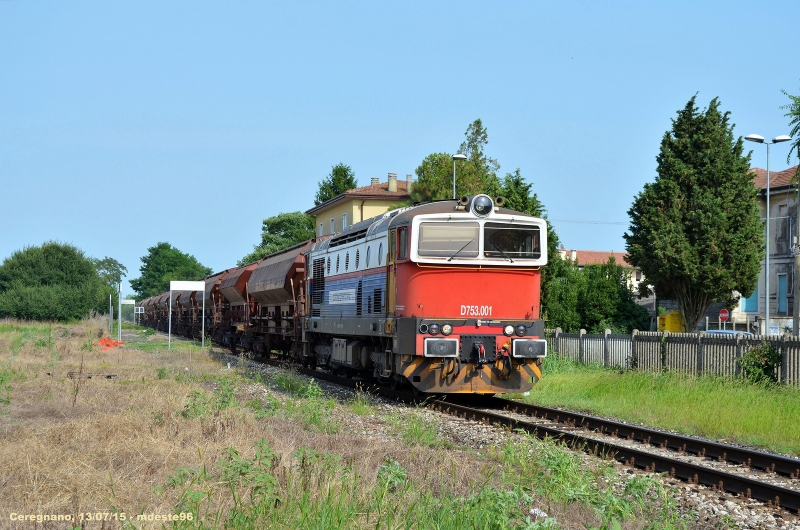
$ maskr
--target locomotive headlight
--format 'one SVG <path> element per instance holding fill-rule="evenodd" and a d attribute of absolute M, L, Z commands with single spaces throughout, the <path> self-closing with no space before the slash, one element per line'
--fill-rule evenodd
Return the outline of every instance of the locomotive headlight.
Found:
<path fill-rule="evenodd" d="M 441 330 L 442 334 L 446 336 L 451 334 L 453 330 L 453 329 L 452 325 L 448 324 L 444 324 L 441 328 Z"/>
<path fill-rule="evenodd" d="M 437 335 L 440 331 L 440 326 L 437 324 L 433 324 L 429 325 L 428 330 L 431 335 Z"/>
<path fill-rule="evenodd" d="M 520 325 L 516 327 L 515 331 L 517 335 L 521 337 L 525 335 L 527 330 L 527 329 L 524 325 Z"/>
<path fill-rule="evenodd" d="M 504 333 L 506 336 L 510 336 L 514 334 L 514 327 L 511 325 L 506 325 L 504 328 Z"/>
<path fill-rule="evenodd" d="M 480 217 L 484 217 L 489 215 L 493 208 L 493 204 L 491 198 L 485 195 L 478 195 L 473 199 L 472 204 L 472 210 L 473 214 Z"/>

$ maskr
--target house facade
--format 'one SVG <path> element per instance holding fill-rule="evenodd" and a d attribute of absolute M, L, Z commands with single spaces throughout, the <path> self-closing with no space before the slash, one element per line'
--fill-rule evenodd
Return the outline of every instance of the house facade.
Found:
<path fill-rule="evenodd" d="M 791 181 L 798 167 L 795 166 L 784 170 L 770 172 L 770 211 L 769 258 L 770 262 L 769 279 L 770 286 L 768 296 L 766 292 L 765 265 L 763 259 L 756 289 L 752 296 L 741 299 L 731 316 L 734 322 L 746 324 L 749 331 L 765 334 L 765 307 L 769 303 L 770 323 L 769 334 L 781 334 L 792 329 L 792 319 L 795 301 L 793 296 L 794 286 L 794 256 L 792 250 L 798 231 L 798 223 L 797 184 Z M 759 168 L 752 168 L 755 175 L 754 184 L 760 191 L 758 197 L 762 218 L 766 220 L 766 170 Z"/>
<path fill-rule="evenodd" d="M 340 233 L 349 226 L 364 220 L 383 214 L 399 204 L 410 200 L 410 191 L 413 184 L 413 179 L 412 175 L 407 175 L 405 181 L 398 180 L 396 174 L 389 172 L 387 181 L 381 183 L 377 177 L 372 178 L 370 185 L 349 190 L 344 193 L 306 211 L 310 215 L 315 216 L 316 236 L 322 236 Z"/>

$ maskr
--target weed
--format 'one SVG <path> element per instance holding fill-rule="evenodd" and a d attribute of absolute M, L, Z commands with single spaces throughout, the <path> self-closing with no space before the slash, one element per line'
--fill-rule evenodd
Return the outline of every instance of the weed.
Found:
<path fill-rule="evenodd" d="M 252 410 L 257 419 L 262 419 L 274 415 L 279 408 L 280 404 L 277 399 L 273 398 L 270 396 L 266 396 L 262 399 L 254 399 L 247 402 L 246 406 Z"/>
<path fill-rule="evenodd" d="M 295 396 L 303 395 L 307 385 L 306 381 L 301 378 L 296 374 L 288 372 L 281 372 L 275 376 L 275 385 L 281 390 Z"/>
<path fill-rule="evenodd" d="M 402 428 L 401 437 L 404 442 L 410 445 L 416 445 L 432 447 L 442 446 L 446 445 L 445 441 L 440 438 L 435 422 L 427 418 L 419 411 L 415 411 L 407 415 L 405 424 Z"/>
<path fill-rule="evenodd" d="M 406 484 L 408 480 L 408 473 L 396 460 L 392 460 L 387 458 L 385 462 L 380 468 L 377 475 L 379 487 L 384 490 L 391 492 L 395 492 L 401 490 Z"/>
<path fill-rule="evenodd" d="M 210 413 L 213 408 L 211 400 L 205 393 L 198 391 L 192 391 L 188 397 L 188 402 L 181 413 L 181 416 L 188 419 L 202 417 Z"/>
<path fill-rule="evenodd" d="M 27 381 L 27 377 L 25 373 L 16 370 L 7 365 L 6 366 L 0 365 L 0 404 L 10 404 L 11 400 L 11 395 L 12 389 L 11 382 L 23 382 Z"/>
<path fill-rule="evenodd" d="M 209 396 L 203 392 L 197 391 L 193 391 L 189 394 L 187 403 L 180 415 L 187 419 L 204 417 L 212 412 L 231 407 L 235 407 L 238 403 L 235 397 L 233 383 L 227 379 L 218 379 L 218 387 L 215 391 L 213 396 Z"/>
<path fill-rule="evenodd" d="M 374 409 L 371 400 L 370 395 L 359 388 L 354 395 L 350 403 L 350 408 L 355 414 L 362 415 L 369 415 L 374 413 Z"/>
<path fill-rule="evenodd" d="M 167 375 L 167 369 L 162 367 L 157 369 L 157 379 L 160 380 L 166 379 Z"/>

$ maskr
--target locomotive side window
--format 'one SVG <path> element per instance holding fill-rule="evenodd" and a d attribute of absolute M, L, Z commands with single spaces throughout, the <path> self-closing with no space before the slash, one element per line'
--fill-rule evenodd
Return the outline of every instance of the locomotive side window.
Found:
<path fill-rule="evenodd" d="M 419 256 L 449 258 L 453 257 L 468 258 L 478 257 L 479 247 L 479 237 L 480 225 L 476 222 L 455 223 L 451 222 L 422 222 L 420 226 L 418 252 Z"/>
<path fill-rule="evenodd" d="M 524 227 L 498 223 L 487 222 L 484 227 L 484 256 L 488 258 L 513 259 L 537 259 L 541 258 L 540 239 L 540 227 L 530 226 Z"/>
<path fill-rule="evenodd" d="M 378 265 L 382 265 L 383 254 L 382 243 L 379 244 L 378 255 Z"/>
<path fill-rule="evenodd" d="M 388 248 L 389 255 L 388 262 L 391 263 L 395 261 L 396 255 L 396 247 L 397 237 L 396 230 L 391 230 L 389 237 L 389 250 Z"/>
<path fill-rule="evenodd" d="M 408 259 L 408 230 L 407 226 L 402 228 L 398 229 L 398 246 L 397 255 L 398 259 Z"/>
<path fill-rule="evenodd" d="M 371 246 L 367 246 L 366 257 L 366 263 L 365 265 L 368 269 L 370 265 L 370 258 L 371 250 Z"/>

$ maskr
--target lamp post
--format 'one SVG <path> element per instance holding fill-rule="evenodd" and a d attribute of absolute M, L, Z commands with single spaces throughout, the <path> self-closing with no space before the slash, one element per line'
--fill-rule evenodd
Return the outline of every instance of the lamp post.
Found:
<path fill-rule="evenodd" d="M 453 174 L 453 194 L 452 198 L 456 200 L 456 160 L 466 160 L 466 155 L 459 153 L 452 156 L 454 165 Z"/>
<path fill-rule="evenodd" d="M 750 134 L 745 137 L 745 140 L 767 145 L 766 184 L 766 244 L 765 267 L 765 335 L 769 335 L 770 322 L 769 315 L 769 309 L 770 285 L 769 278 L 770 232 L 770 181 L 769 158 L 770 145 L 777 143 L 793 140 L 787 135 L 776 136 L 772 141 L 765 141 L 764 137 L 756 134 Z"/>

